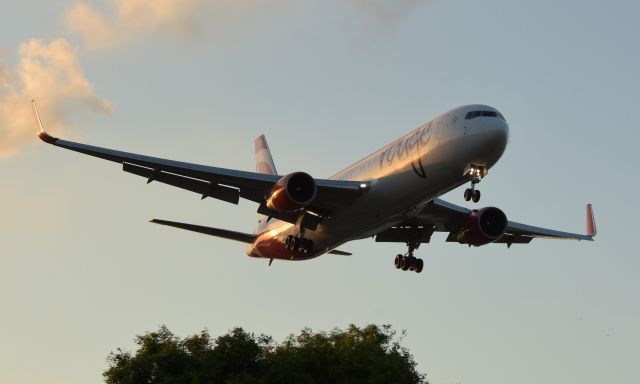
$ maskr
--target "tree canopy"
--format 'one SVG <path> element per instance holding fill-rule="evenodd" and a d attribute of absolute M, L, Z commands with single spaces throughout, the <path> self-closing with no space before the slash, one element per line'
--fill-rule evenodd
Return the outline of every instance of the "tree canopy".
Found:
<path fill-rule="evenodd" d="M 250 334 L 241 328 L 235 328 L 226 334 L 213 339 L 207 330 L 182 339 L 176 336 L 164 325 L 157 330 L 136 337 L 137 350 L 133 353 L 119 349 L 108 356 L 108 367 L 103 374 L 106 384 L 167 384 L 171 383 L 202 384 L 296 383 L 301 384 L 329 383 L 344 384 L 408 383 L 415 384 L 427 383 L 425 375 L 418 372 L 413 357 L 407 349 L 400 344 L 402 340 L 390 326 L 369 325 L 361 328 L 351 325 L 344 330 L 336 329 L 329 332 L 316 332 L 305 328 L 298 334 L 292 334 L 283 343 L 276 343 L 271 336 Z"/>

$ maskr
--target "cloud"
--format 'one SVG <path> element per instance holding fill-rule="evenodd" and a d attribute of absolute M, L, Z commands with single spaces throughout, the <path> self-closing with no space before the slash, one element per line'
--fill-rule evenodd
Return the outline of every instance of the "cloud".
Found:
<path fill-rule="evenodd" d="M 34 98 L 39 100 L 39 107 L 47 125 L 53 132 L 60 133 L 69 129 L 72 125 L 63 112 L 72 104 L 81 104 L 95 112 L 109 114 L 112 108 L 106 100 L 95 95 L 92 85 L 85 77 L 77 57 L 77 52 L 65 39 L 58 39 L 47 44 L 35 38 L 20 45 L 20 60 L 15 70 L 9 70 L 0 63 L 0 158 L 5 158 L 17 153 L 29 142 L 35 142 L 35 129 L 30 100 Z"/>
<path fill-rule="evenodd" d="M 261 7 L 293 8 L 310 4 L 313 0 L 269 0 L 265 1 L 255 0 L 110 0 L 102 11 L 86 3 L 77 3 L 66 12 L 66 23 L 69 31 L 80 36 L 83 40 L 86 48 L 93 50 L 106 50 L 137 42 L 152 37 L 167 36 L 180 38 L 198 36 L 205 27 L 205 20 L 211 21 L 215 11 L 223 12 L 233 10 L 256 11 Z M 406 16 L 416 7 L 426 3 L 430 0 L 349 0 L 345 2 L 356 6 L 365 12 L 376 16 L 388 24 L 394 23 Z M 238 15 L 229 12 L 231 18 Z"/>
<path fill-rule="evenodd" d="M 85 3 L 78 3 L 69 9 L 66 14 L 66 24 L 70 31 L 81 36 L 87 48 L 95 50 L 101 50 L 110 49 L 156 35 L 166 35 L 174 37 L 181 37 L 197 35 L 200 28 L 200 17 L 206 11 L 213 7 L 218 1 L 192 0 L 112 0 L 104 13 Z"/>
<path fill-rule="evenodd" d="M 429 2 L 429 0 L 352 0 L 357 6 L 366 11 L 376 15 L 386 22 L 393 23 L 405 17 L 413 10 L 417 7 L 425 4 Z"/>

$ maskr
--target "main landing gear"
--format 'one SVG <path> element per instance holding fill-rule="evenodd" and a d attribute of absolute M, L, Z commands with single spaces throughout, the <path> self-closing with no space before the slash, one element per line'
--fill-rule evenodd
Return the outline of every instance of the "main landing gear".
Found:
<path fill-rule="evenodd" d="M 285 241 L 285 246 L 289 251 L 304 253 L 302 254 L 306 255 L 312 251 L 313 247 L 313 241 L 302 237 L 296 237 L 292 235 L 288 235 Z"/>
<path fill-rule="evenodd" d="M 467 188 L 464 193 L 464 198 L 466 202 L 471 200 L 475 203 L 480 201 L 481 194 L 479 190 L 475 189 L 475 185 L 479 183 L 484 176 L 488 173 L 486 167 L 473 165 L 470 165 L 465 172 L 465 175 L 471 179 L 471 188 Z"/>
<path fill-rule="evenodd" d="M 414 250 L 419 247 L 419 243 L 412 242 L 408 244 L 409 249 L 406 255 L 397 254 L 395 258 L 394 264 L 397 269 L 401 269 L 406 272 L 407 270 L 419 273 L 423 270 L 424 264 L 423 260 L 414 256 L 413 255 Z"/>

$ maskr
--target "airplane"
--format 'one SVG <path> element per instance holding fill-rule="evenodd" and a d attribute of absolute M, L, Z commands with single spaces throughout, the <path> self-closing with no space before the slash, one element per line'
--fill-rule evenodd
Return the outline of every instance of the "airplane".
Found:
<path fill-rule="evenodd" d="M 394 256 L 394 266 L 398 269 L 420 273 L 424 266 L 423 260 L 413 255 L 422 243 L 429 243 L 434 232 L 448 232 L 446 240 L 477 247 L 493 243 L 525 244 L 536 238 L 591 240 L 597 235 L 592 205 L 587 203 L 587 222 L 586 235 L 537 227 L 508 220 L 504 212 L 496 207 L 470 209 L 442 200 L 440 196 L 466 183 L 470 185 L 464 192 L 464 200 L 478 203 L 481 196 L 476 186 L 501 157 L 507 145 L 509 126 L 503 115 L 495 108 L 484 105 L 468 105 L 455 108 L 438 116 L 327 179 L 315 178 L 305 172 L 299 171 L 283 175 L 278 174 L 265 137 L 261 135 L 255 141 L 256 172 L 252 172 L 181 162 L 93 146 L 52 137 L 45 130 L 34 100 L 33 107 L 39 138 L 48 144 L 122 164 L 123 171 L 146 178 L 148 183 L 157 181 L 199 194 L 201 199 L 212 198 L 235 204 L 242 198 L 258 203 L 257 223 L 253 234 L 153 218 L 154 223 L 246 243 L 248 256 L 270 260 L 307 260 L 326 254 L 349 256 L 351 253 L 336 249 L 349 241 L 374 237 L 376 242 L 405 243 L 408 252 Z"/>

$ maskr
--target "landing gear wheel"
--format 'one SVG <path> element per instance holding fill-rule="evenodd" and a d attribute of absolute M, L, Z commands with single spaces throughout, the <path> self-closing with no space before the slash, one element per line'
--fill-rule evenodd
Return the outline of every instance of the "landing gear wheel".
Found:
<path fill-rule="evenodd" d="M 411 267 L 412 263 L 412 262 L 410 257 L 404 257 L 404 264 L 402 268 L 403 271 L 406 271 Z"/>
<path fill-rule="evenodd" d="M 289 243 L 289 249 L 292 251 L 296 251 L 294 250 L 298 249 L 299 241 L 299 239 L 295 237 L 292 237 Z"/>
<path fill-rule="evenodd" d="M 300 249 L 303 253 L 308 254 L 313 250 L 313 241 L 308 239 L 303 239 L 302 242 L 301 247 Z"/>
<path fill-rule="evenodd" d="M 417 259 L 416 263 L 415 264 L 414 271 L 417 273 L 421 273 L 423 269 L 424 265 L 424 261 L 421 259 Z"/>
<path fill-rule="evenodd" d="M 464 193 L 464 197 L 465 201 L 470 201 L 472 197 L 473 191 L 471 189 L 467 188 Z"/>
<path fill-rule="evenodd" d="M 476 203 L 480 201 L 481 194 L 479 190 L 475 190 L 474 192 L 473 190 L 472 199 L 475 204 Z"/>
<path fill-rule="evenodd" d="M 407 269 L 410 271 L 414 271 L 416 267 L 416 260 L 418 259 L 412 256 L 410 256 L 406 259 L 408 259 L 409 268 Z"/>
<path fill-rule="evenodd" d="M 405 257 L 401 256 L 403 255 L 397 254 L 394 260 L 394 264 L 397 269 L 401 269 L 402 267 L 403 258 Z"/>

